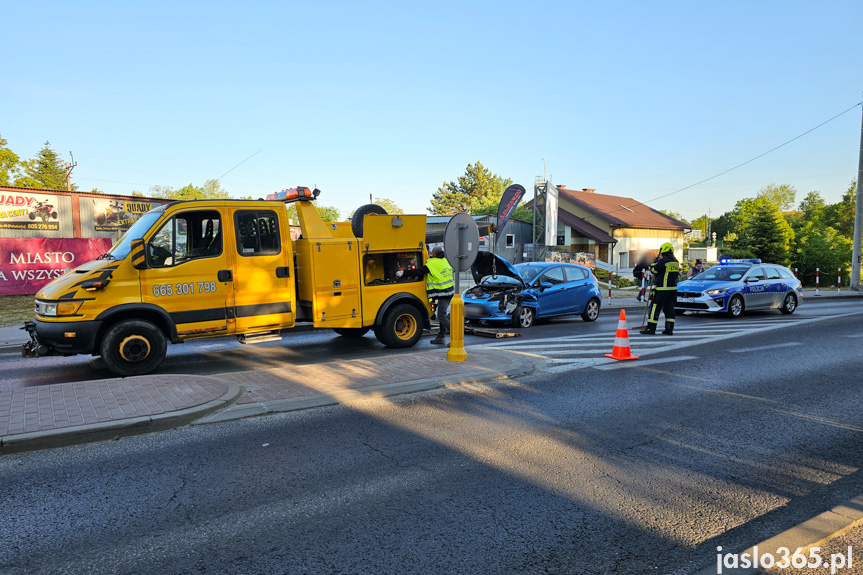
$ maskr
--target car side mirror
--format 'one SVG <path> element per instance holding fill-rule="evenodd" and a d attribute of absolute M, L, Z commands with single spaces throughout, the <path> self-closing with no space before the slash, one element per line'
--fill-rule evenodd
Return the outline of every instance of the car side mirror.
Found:
<path fill-rule="evenodd" d="M 548 282 L 542 282 L 540 285 L 540 291 L 544 291 L 546 289 L 553 287 L 553 284 L 552 284 Z"/>
<path fill-rule="evenodd" d="M 750 277 L 745 280 L 745 283 L 759 282 L 759 278 L 754 277 Z"/>
<path fill-rule="evenodd" d="M 147 269 L 147 257 L 146 259 L 147 247 L 143 239 L 134 239 L 130 245 L 130 254 L 132 267 L 136 269 Z"/>

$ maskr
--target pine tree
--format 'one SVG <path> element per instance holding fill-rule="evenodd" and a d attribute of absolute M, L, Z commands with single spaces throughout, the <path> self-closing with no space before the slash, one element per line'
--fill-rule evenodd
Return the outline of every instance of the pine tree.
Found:
<path fill-rule="evenodd" d="M 786 265 L 788 261 L 790 241 L 793 236 L 793 232 L 777 206 L 765 201 L 757 200 L 748 222 L 745 227 L 745 234 L 741 235 L 745 242 L 745 246 L 751 250 L 761 261 Z"/>
<path fill-rule="evenodd" d="M 495 214 L 501 197 L 504 191 L 513 182 L 492 173 L 479 162 L 472 165 L 468 165 L 464 175 L 459 177 L 456 182 L 445 182 L 433 195 L 429 211 L 435 215 L 450 215 L 461 212 L 476 214 L 480 210 L 493 205 Z"/>
<path fill-rule="evenodd" d="M 7 147 L 7 141 L 0 136 L 0 185 L 9 186 L 14 185 L 15 180 L 19 177 L 20 163 L 19 157 Z"/>
<path fill-rule="evenodd" d="M 50 142 L 46 141 L 45 145 L 36 157 L 24 163 L 25 169 L 25 175 L 16 181 L 16 185 L 23 187 L 57 190 L 66 190 L 66 173 L 63 162 L 58 155 L 50 146 Z M 74 185 L 71 189 L 78 189 Z"/>

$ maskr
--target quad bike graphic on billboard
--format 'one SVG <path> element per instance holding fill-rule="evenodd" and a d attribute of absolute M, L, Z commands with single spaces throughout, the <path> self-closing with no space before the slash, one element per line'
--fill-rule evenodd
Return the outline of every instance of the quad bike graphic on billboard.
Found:
<path fill-rule="evenodd" d="M 120 199 L 100 199 L 93 199 L 94 223 L 94 230 L 104 232 L 125 231 L 135 223 L 140 216 L 161 203 L 154 203 L 143 201 L 131 201 Z"/>
<path fill-rule="evenodd" d="M 59 216 L 57 208 L 58 201 L 57 196 L 45 194 L 11 193 L 0 193 L 0 229 L 31 230 L 48 230 L 55 231 L 59 230 Z"/>

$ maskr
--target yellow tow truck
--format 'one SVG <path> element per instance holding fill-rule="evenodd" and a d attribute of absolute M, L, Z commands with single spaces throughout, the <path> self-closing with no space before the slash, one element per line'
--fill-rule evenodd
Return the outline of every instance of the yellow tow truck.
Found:
<path fill-rule="evenodd" d="M 84 354 L 101 355 L 108 369 L 120 376 L 142 375 L 154 371 L 165 357 L 168 342 L 235 335 L 243 344 L 279 339 L 284 331 L 302 324 L 331 329 L 345 337 L 361 337 L 371 330 L 389 348 L 413 347 L 430 326 L 430 309 L 423 278 L 409 279 L 398 271 L 422 267 L 427 259 L 425 244 L 426 219 L 425 215 L 389 215 L 379 206 L 369 204 L 358 209 L 350 222 L 324 223 L 313 203 L 320 191 L 298 186 L 275 195 L 279 200 L 209 200 L 177 201 L 147 211 L 106 254 L 55 279 L 36 294 L 34 321 L 24 324 L 31 337 L 22 352 L 25 357 Z M 291 240 L 287 203 L 296 205 L 301 235 Z"/>

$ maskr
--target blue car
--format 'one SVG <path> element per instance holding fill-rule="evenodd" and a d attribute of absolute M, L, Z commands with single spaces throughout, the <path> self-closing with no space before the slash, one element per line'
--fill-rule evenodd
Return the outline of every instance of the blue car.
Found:
<path fill-rule="evenodd" d="M 784 314 L 791 314 L 802 303 L 803 295 L 802 284 L 788 268 L 779 265 L 762 263 L 759 259 L 722 259 L 720 264 L 705 270 L 691 279 L 678 283 L 676 310 L 695 311 L 722 312 L 732 317 L 739 317 L 746 310 L 764 310 L 777 309 Z"/>
<path fill-rule="evenodd" d="M 531 327 L 536 319 L 580 314 L 584 321 L 592 322 L 597 319 L 601 305 L 601 294 L 597 280 L 589 268 L 577 265 L 548 262 L 522 263 L 514 266 L 505 260 L 489 252 L 479 252 L 471 270 L 477 285 L 463 293 L 465 319 L 473 321 L 505 322 L 521 328 Z"/>

